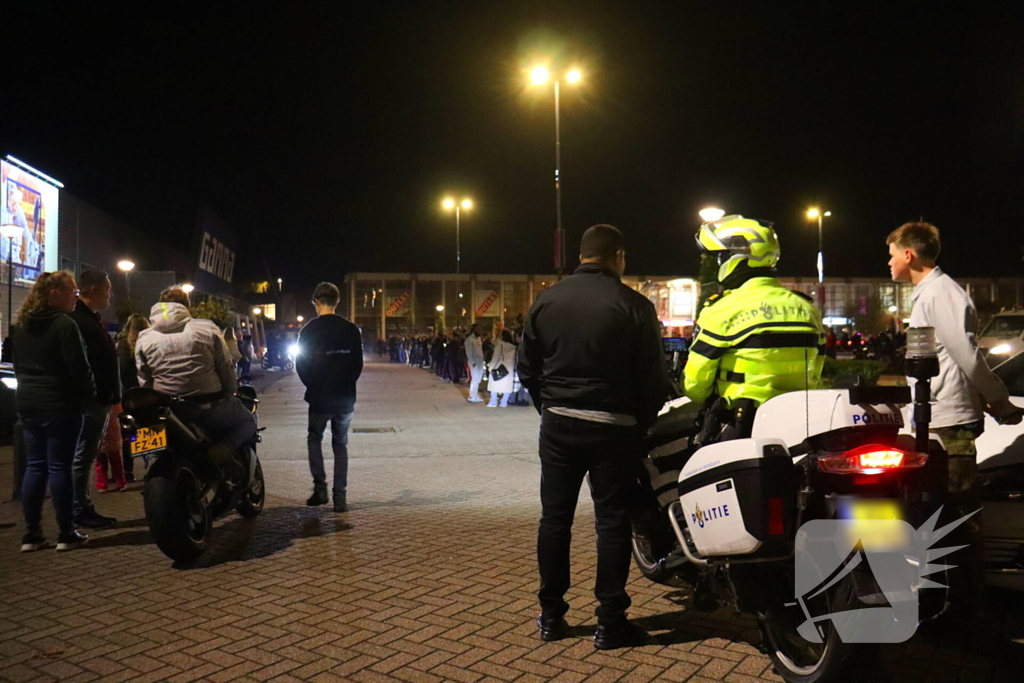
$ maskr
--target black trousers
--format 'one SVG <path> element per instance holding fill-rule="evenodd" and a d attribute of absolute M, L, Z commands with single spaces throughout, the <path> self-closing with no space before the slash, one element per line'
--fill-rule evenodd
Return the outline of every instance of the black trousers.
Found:
<path fill-rule="evenodd" d="M 539 595 L 543 616 L 555 618 L 563 616 L 569 608 L 563 597 L 570 586 L 570 558 L 571 530 L 581 485 L 587 474 L 595 507 L 598 559 L 595 595 L 599 602 L 596 612 L 599 624 L 610 624 L 624 620 L 631 601 L 625 589 L 631 562 L 631 525 L 629 512 L 633 501 L 642 450 L 641 434 L 637 428 L 615 426 L 563 417 L 544 410 L 540 431 L 541 487 L 542 516 L 538 535 L 538 562 L 541 580 Z"/>

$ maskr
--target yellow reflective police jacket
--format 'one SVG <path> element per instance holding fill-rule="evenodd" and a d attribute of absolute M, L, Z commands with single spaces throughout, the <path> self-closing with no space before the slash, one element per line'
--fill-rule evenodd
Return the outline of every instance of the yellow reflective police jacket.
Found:
<path fill-rule="evenodd" d="M 708 399 L 717 383 L 718 393 L 732 406 L 737 399 L 752 399 L 759 405 L 774 396 L 791 391 L 817 388 L 823 366 L 824 332 L 820 315 L 813 303 L 801 295 L 784 288 L 773 277 L 754 277 L 705 306 L 698 317 L 699 332 L 692 345 L 683 375 L 684 392 L 692 401 L 702 403 Z"/>

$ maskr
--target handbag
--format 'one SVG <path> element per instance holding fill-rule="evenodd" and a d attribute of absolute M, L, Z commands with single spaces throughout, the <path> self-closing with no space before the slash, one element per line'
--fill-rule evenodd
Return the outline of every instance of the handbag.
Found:
<path fill-rule="evenodd" d="M 509 373 L 509 371 L 504 363 L 504 347 L 501 347 L 501 354 L 502 352 L 501 361 L 497 366 L 490 371 L 490 378 L 494 381 L 500 381 L 506 377 Z"/>

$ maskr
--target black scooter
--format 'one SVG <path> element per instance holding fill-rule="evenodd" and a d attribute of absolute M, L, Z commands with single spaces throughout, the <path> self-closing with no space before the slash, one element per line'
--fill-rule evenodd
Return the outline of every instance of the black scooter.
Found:
<path fill-rule="evenodd" d="M 182 399 L 166 396 L 150 389 L 138 388 L 127 391 L 122 400 L 123 412 L 119 417 L 123 436 L 133 457 L 141 456 L 147 465 L 143 492 L 146 518 L 157 545 L 173 561 L 188 562 L 197 559 L 208 547 L 213 520 L 233 510 L 248 518 L 254 518 L 262 511 L 265 499 L 264 477 L 256 451 L 257 443 L 261 441 L 260 429 L 237 456 L 244 465 L 237 474 L 224 476 L 207 455 L 212 442 L 201 428 L 186 418 L 195 408 Z M 256 391 L 251 387 L 241 386 L 237 396 L 258 419 Z"/>

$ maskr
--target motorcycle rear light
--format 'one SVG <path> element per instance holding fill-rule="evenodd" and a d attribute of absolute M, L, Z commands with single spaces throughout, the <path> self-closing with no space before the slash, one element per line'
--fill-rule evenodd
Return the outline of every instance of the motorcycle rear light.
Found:
<path fill-rule="evenodd" d="M 781 536 L 785 534 L 784 513 L 783 499 L 779 497 L 768 499 L 768 532 L 769 536 Z"/>
<path fill-rule="evenodd" d="M 907 452 L 885 445 L 872 444 L 860 447 L 844 453 L 820 457 L 818 461 L 819 469 L 824 472 L 834 474 L 874 475 L 901 469 L 913 469 L 923 467 L 927 461 L 927 453 Z"/>

